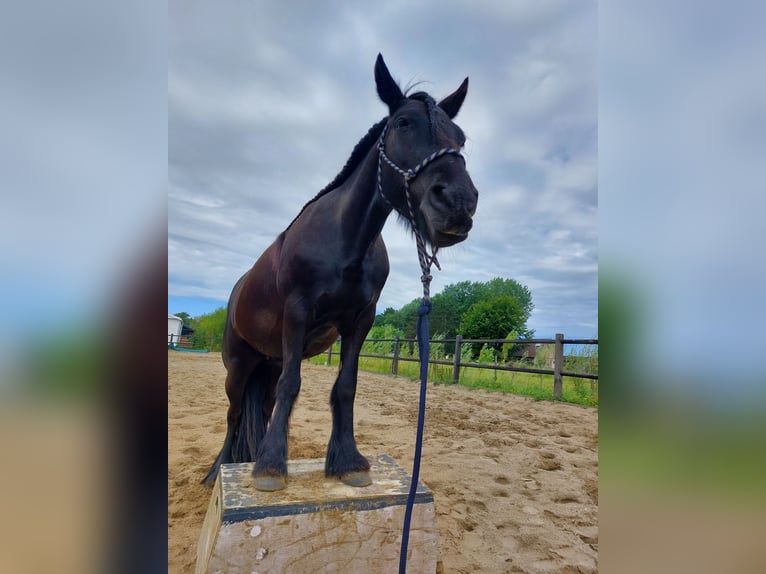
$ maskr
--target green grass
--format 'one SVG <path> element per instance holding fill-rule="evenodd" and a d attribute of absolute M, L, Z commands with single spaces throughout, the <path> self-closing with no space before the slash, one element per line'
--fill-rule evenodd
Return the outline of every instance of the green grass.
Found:
<path fill-rule="evenodd" d="M 460 371 L 460 385 L 470 388 L 477 388 L 532 397 L 538 400 L 554 400 L 553 391 L 553 376 L 518 372 L 511 372 L 463 367 Z M 568 377 L 563 377 L 562 401 L 587 406 L 598 406 L 598 381 Z M 360 358 L 358 367 L 362 370 L 391 375 L 391 359 L 379 358 Z M 429 365 L 428 380 L 436 384 L 452 384 L 453 368 L 447 365 Z M 419 363 L 399 360 L 398 375 L 415 381 L 419 379 Z M 327 354 L 321 354 L 309 360 L 314 364 L 327 365 Z M 339 354 L 334 349 L 332 357 L 332 366 L 337 366 L 339 362 Z"/>

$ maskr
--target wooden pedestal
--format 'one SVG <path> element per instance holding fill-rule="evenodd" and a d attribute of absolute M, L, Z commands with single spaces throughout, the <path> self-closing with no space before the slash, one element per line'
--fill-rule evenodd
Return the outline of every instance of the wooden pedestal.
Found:
<path fill-rule="evenodd" d="M 399 555 L 406 501 L 411 483 L 410 475 L 385 454 L 370 460 L 372 485 L 360 489 L 324 477 L 324 459 L 305 459 L 288 462 L 288 484 L 286 489 L 276 492 L 260 492 L 252 486 L 252 463 L 223 465 L 215 484 L 197 548 L 196 574 L 238 573 L 259 574 L 283 572 L 294 573 L 389 573 L 398 571 Z M 413 510 L 408 548 L 408 571 L 435 573 L 439 559 L 439 546 L 432 493 L 420 482 Z"/>

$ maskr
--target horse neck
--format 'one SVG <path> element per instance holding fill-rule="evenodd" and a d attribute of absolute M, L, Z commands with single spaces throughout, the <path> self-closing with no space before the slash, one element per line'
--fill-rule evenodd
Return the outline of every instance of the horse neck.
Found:
<path fill-rule="evenodd" d="M 339 190 L 340 205 L 338 211 L 344 244 L 353 259 L 360 261 L 364 258 L 370 246 L 379 236 L 388 217 L 391 212 L 391 207 L 382 199 L 377 191 L 378 148 L 374 145 L 364 159 Z"/>

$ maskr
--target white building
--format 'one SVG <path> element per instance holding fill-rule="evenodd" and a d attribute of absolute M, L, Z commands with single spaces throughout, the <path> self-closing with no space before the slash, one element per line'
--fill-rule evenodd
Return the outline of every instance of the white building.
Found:
<path fill-rule="evenodd" d="M 183 320 L 175 315 L 168 315 L 168 344 L 177 344 L 180 340 L 183 324 Z"/>

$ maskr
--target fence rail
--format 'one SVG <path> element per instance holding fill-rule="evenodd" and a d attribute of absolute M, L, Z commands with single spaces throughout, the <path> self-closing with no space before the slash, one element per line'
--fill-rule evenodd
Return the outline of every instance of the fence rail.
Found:
<path fill-rule="evenodd" d="M 455 350 L 452 360 L 445 360 L 429 358 L 429 365 L 453 366 L 452 382 L 456 385 L 459 381 L 461 369 L 484 369 L 502 371 L 520 372 L 554 376 L 554 398 L 561 398 L 563 389 L 563 377 L 572 377 L 593 380 L 598 380 L 598 374 L 568 371 L 564 370 L 564 345 L 598 345 L 598 339 L 566 339 L 563 334 L 556 334 L 554 339 L 464 339 L 459 335 L 453 339 L 431 339 L 430 344 L 454 344 Z M 461 361 L 461 346 L 466 343 L 474 344 L 507 345 L 554 345 L 553 368 L 547 369 L 519 366 L 492 364 L 485 364 Z M 392 339 L 366 339 L 365 343 L 393 343 L 393 353 L 384 355 L 378 354 L 362 353 L 359 357 L 368 358 L 388 359 L 392 361 L 391 370 L 392 374 L 397 375 L 399 361 L 419 362 L 419 358 L 403 356 L 400 351 L 402 343 L 418 344 L 416 339 L 396 337 Z M 331 346 L 328 350 L 327 364 L 331 364 L 333 352 L 338 352 Z"/>
<path fill-rule="evenodd" d="M 193 335 L 189 336 L 179 336 L 170 332 L 168 335 L 168 348 L 177 347 L 192 349 L 204 349 L 211 351 L 220 350 L 220 348 L 222 337 L 218 336 L 201 337 Z"/>
<path fill-rule="evenodd" d="M 460 336 L 448 339 L 431 339 L 430 344 L 454 344 L 455 351 L 453 357 L 449 360 L 429 358 L 428 365 L 452 366 L 452 383 L 459 383 L 461 369 L 484 369 L 498 371 L 519 372 L 553 376 L 553 390 L 554 398 L 561 398 L 563 387 L 563 377 L 569 377 L 592 380 L 598 380 L 598 374 L 568 371 L 564 369 L 564 345 L 598 345 L 598 339 L 566 339 L 563 334 L 556 334 L 554 339 L 464 339 Z M 461 361 L 461 349 L 463 344 L 516 345 L 553 345 L 554 349 L 552 369 L 545 369 L 515 365 L 489 364 Z M 400 362 L 420 362 L 417 357 L 404 355 L 401 351 L 403 344 L 410 344 L 413 348 L 418 344 L 415 338 L 392 338 L 366 339 L 364 344 L 389 343 L 393 344 L 393 352 L 389 354 L 361 353 L 360 358 L 386 359 L 391 361 L 391 373 L 397 376 Z M 169 333 L 168 346 L 177 346 L 187 348 L 206 348 L 213 350 L 220 341 L 212 336 L 208 340 L 198 341 L 193 337 L 179 337 Z M 327 363 L 332 365 L 332 355 L 338 353 L 334 343 L 327 351 Z"/>

